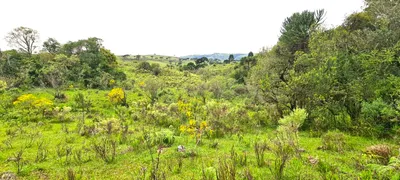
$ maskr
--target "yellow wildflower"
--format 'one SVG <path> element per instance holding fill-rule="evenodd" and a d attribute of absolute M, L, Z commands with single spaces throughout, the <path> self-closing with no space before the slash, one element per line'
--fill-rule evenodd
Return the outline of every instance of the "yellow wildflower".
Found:
<path fill-rule="evenodd" d="M 186 114 L 188 118 L 190 118 L 192 114 L 190 111 L 187 111 Z"/>
<path fill-rule="evenodd" d="M 208 125 L 206 121 L 202 121 L 200 125 L 200 129 L 202 130 L 206 128 L 207 128 Z"/>
<path fill-rule="evenodd" d="M 187 129 L 185 125 L 181 125 L 179 129 L 183 134 L 186 130 Z"/>
<path fill-rule="evenodd" d="M 190 120 L 189 123 L 190 127 L 195 127 L 196 125 L 196 121 L 194 120 Z"/>
<path fill-rule="evenodd" d="M 211 134 L 212 136 L 214 132 L 211 128 L 209 131 L 210 136 Z"/>
<path fill-rule="evenodd" d="M 145 82 L 141 81 L 143 82 L 139 82 L 139 86 L 142 87 L 146 86 L 145 85 Z"/>

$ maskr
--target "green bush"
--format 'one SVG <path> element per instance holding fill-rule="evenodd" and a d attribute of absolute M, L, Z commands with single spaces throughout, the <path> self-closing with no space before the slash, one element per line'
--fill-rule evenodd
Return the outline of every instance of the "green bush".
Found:
<path fill-rule="evenodd" d="M 382 144 L 378 144 L 380 145 L 375 145 L 367 147 L 366 150 L 366 154 L 373 159 L 377 160 L 377 162 L 381 164 L 386 165 L 388 164 L 393 154 L 392 149 L 390 146 Z"/>
<path fill-rule="evenodd" d="M 4 81 L 0 80 L 0 92 L 1 92 L 5 91 L 7 87 L 7 83 Z"/>
<path fill-rule="evenodd" d="M 161 71 L 160 64 L 156 63 L 152 63 L 154 64 L 151 64 L 151 70 L 153 74 L 153 75 L 157 76 L 160 75 Z"/>
<path fill-rule="evenodd" d="M 237 84 L 232 87 L 232 88 L 234 92 L 238 95 L 243 95 L 248 93 L 247 87 L 245 85 L 239 84 Z"/>
<path fill-rule="evenodd" d="M 279 120 L 279 125 L 275 133 L 275 138 L 270 140 L 271 141 L 267 149 L 273 153 L 274 157 L 269 163 L 272 165 L 269 168 L 275 179 L 282 179 L 284 176 L 284 171 L 288 163 L 299 151 L 299 142 L 298 131 L 299 127 L 303 124 L 308 115 L 305 109 L 295 109 L 292 113 L 284 117 Z"/>
<path fill-rule="evenodd" d="M 152 67 L 149 62 L 145 61 L 141 62 L 140 62 L 137 68 L 140 70 L 151 71 L 152 69 Z"/>
<path fill-rule="evenodd" d="M 173 145 L 175 141 L 175 139 L 174 132 L 170 130 L 166 129 L 168 130 L 164 130 L 153 132 L 144 132 L 144 134 L 142 134 L 142 138 L 148 146 L 152 147 L 153 146 L 159 146 L 161 145 L 169 147 Z"/>
<path fill-rule="evenodd" d="M 400 178 L 400 174 L 398 170 L 399 168 L 400 170 L 400 159 L 397 157 L 392 157 L 388 162 L 388 164 L 387 165 L 375 164 L 368 164 L 365 168 L 374 172 L 373 176 L 374 175 L 373 179 L 398 179 Z"/>
<path fill-rule="evenodd" d="M 327 150 L 339 152 L 341 152 L 341 153 L 345 151 L 347 145 L 346 141 L 346 137 L 344 133 L 337 131 L 329 131 L 321 137 L 322 143 L 322 149 Z"/>
<path fill-rule="evenodd" d="M 98 157 L 104 161 L 104 162 L 109 163 L 113 162 L 115 159 L 117 154 L 116 152 L 118 144 L 117 141 L 108 136 L 104 136 L 92 141 L 91 147 L 97 156 Z"/>

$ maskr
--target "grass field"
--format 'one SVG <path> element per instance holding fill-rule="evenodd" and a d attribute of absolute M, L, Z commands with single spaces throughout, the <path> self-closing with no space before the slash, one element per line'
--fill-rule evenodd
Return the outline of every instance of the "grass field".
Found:
<path fill-rule="evenodd" d="M 159 77 L 137 69 L 138 61 L 119 61 L 120 67 L 127 75 L 127 82 L 117 82 L 112 88 L 103 90 L 89 89 L 80 89 L 72 86 L 59 90 L 65 97 L 61 99 L 55 99 L 56 89 L 9 90 L 0 96 L 5 103 L 1 108 L 0 136 L 0 172 L 12 172 L 18 175 L 19 179 L 195 179 L 260 179 L 270 179 L 277 178 L 276 171 L 280 156 L 279 151 L 273 150 L 273 143 L 277 133 L 276 125 L 270 124 L 266 110 L 254 107 L 250 102 L 252 97 L 235 89 L 230 76 L 235 64 L 209 66 L 195 72 L 182 72 L 167 66 L 168 62 L 150 61 L 150 63 L 161 63 L 162 71 Z M 389 166 L 379 165 L 382 159 L 366 152 L 368 147 L 383 143 L 392 149 L 391 156 L 397 156 L 398 145 L 394 141 L 374 139 L 352 136 L 333 131 L 326 139 L 321 132 L 299 132 L 298 137 L 298 152 L 292 152 L 284 167 L 282 179 L 372 179 L 390 177 L 396 177 L 396 171 L 386 171 L 382 174 L 372 167 L 378 166 L 384 168 Z M 12 103 L 23 94 L 31 94 L 37 97 L 51 100 L 53 104 L 45 111 L 20 107 Z M 127 106 L 116 105 L 110 102 L 110 89 L 124 86 Z M 88 106 L 83 109 L 75 98 L 81 93 Z M 202 91 L 199 87 L 205 86 L 210 90 Z M 72 110 L 64 112 L 68 107 Z M 183 146 L 184 150 L 178 151 Z"/>

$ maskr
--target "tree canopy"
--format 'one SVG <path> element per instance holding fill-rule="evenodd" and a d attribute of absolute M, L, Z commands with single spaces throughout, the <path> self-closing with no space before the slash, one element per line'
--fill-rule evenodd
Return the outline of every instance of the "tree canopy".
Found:
<path fill-rule="evenodd" d="M 400 86 L 399 45 L 400 45 L 398 23 L 395 19 L 400 18 L 400 12 L 393 9 L 399 8 L 397 1 L 390 1 L 368 0 L 364 11 L 355 13 L 347 17 L 342 25 L 332 29 L 317 28 L 321 25 L 325 12 L 321 10 L 314 12 L 306 11 L 294 14 L 283 21 L 279 43 L 269 50 L 260 53 L 257 59 L 257 64 L 251 71 L 247 83 L 257 87 L 255 92 L 262 102 L 272 105 L 276 110 L 282 116 L 298 108 L 306 108 L 309 115 L 302 128 L 312 128 L 317 131 L 332 129 L 350 130 L 363 135 L 386 136 L 398 125 L 399 103 L 397 90 Z"/>
<path fill-rule="evenodd" d="M 37 44 L 39 40 L 39 32 L 30 28 L 24 27 L 20 27 L 16 28 L 9 32 L 5 39 L 11 47 L 13 47 L 17 48 L 22 52 L 26 53 L 29 55 L 31 55 L 37 47 Z"/>
<path fill-rule="evenodd" d="M 9 43 L 18 49 L 18 51 L 14 50 L 4 51 L 0 59 L 0 76 L 8 79 L 9 87 L 18 87 L 23 86 L 28 87 L 32 86 L 51 87 L 57 88 L 63 86 L 68 86 L 68 84 L 79 84 L 86 87 L 99 88 L 107 87 L 110 80 L 122 80 L 126 78 L 124 73 L 116 69 L 117 59 L 115 55 L 103 47 L 101 39 L 96 37 L 68 42 L 62 45 L 54 38 L 50 38 L 43 43 L 43 51 L 36 54 L 33 53 L 37 46 L 37 42 L 40 34 L 36 31 L 26 27 L 19 27 L 10 32 L 6 38 Z"/>

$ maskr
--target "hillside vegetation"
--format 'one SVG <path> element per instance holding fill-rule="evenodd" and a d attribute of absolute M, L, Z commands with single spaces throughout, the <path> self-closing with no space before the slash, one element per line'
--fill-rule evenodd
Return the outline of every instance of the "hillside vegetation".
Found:
<path fill-rule="evenodd" d="M 0 52 L 0 179 L 190 179 L 219 180 L 248 179 L 400 179 L 399 136 L 400 62 L 400 6 L 398 1 L 366 0 L 366 8 L 347 17 L 341 26 L 330 29 L 323 28 L 325 10 L 297 12 L 283 21 L 280 39 L 274 47 L 257 53 L 250 52 L 239 60 L 211 61 L 206 56 L 190 61 L 182 61 L 178 58 L 155 55 L 129 55 L 118 57 L 102 45 L 102 40 L 96 37 L 60 44 L 53 37 L 44 42 L 42 51 L 35 54 L 38 32 L 26 27 L 19 27 L 11 31 L 5 38 L 17 49 Z"/>
<path fill-rule="evenodd" d="M 203 57 L 205 57 L 209 59 L 218 60 L 222 60 L 220 61 L 227 60 L 228 60 L 231 54 L 221 53 L 214 53 L 212 54 L 195 55 L 191 55 L 183 56 L 180 58 L 189 59 L 199 59 Z M 242 58 L 248 56 L 245 54 L 232 54 L 235 60 L 240 60 Z"/>

